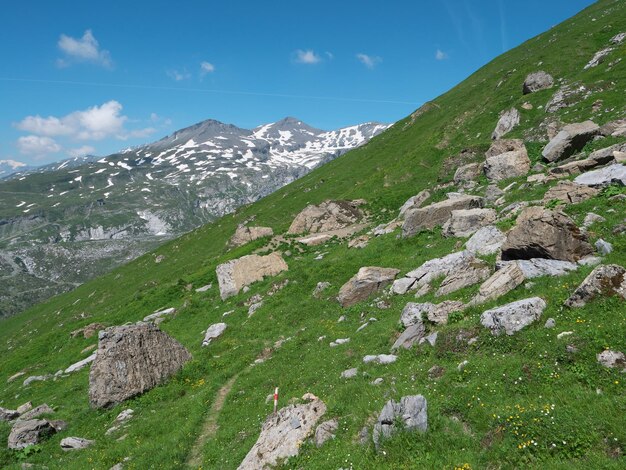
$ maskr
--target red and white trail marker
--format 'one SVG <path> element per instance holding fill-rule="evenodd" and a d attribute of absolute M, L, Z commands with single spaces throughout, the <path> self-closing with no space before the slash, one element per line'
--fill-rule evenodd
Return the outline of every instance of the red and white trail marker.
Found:
<path fill-rule="evenodd" d="M 278 387 L 276 387 L 274 393 L 274 413 L 278 412 L 277 411 L 278 397 Z"/>

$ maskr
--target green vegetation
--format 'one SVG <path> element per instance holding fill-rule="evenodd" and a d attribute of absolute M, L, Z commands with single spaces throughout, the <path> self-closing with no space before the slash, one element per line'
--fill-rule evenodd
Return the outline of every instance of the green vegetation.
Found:
<path fill-rule="evenodd" d="M 130 456 L 125 468 L 184 468 L 219 388 L 239 374 L 217 420 L 218 430 L 202 447 L 205 468 L 236 468 L 258 437 L 260 426 L 273 407 L 265 398 L 280 386 L 282 404 L 311 391 L 328 405 L 327 418 L 338 417 L 340 424 L 336 439 L 318 449 L 307 442 L 285 468 L 448 468 L 624 468 L 626 445 L 624 375 L 599 366 L 594 355 L 607 348 L 626 351 L 626 308 L 618 298 L 602 298 L 581 309 L 566 309 L 562 303 L 591 270 L 588 266 L 560 278 L 539 278 L 495 301 L 455 315 L 447 326 L 439 328 L 437 347 L 424 346 L 400 353 L 398 361 L 388 366 L 362 364 L 363 355 L 389 352 L 402 308 L 413 296 L 392 296 L 389 309 L 379 310 L 371 300 L 343 310 L 334 299 L 340 286 L 364 266 L 397 267 L 403 274 L 430 259 L 458 250 L 457 239 L 444 239 L 438 230 L 399 240 L 395 233 L 373 239 L 364 250 L 348 249 L 345 242 L 335 241 L 285 257 L 290 271 L 250 286 L 250 291 L 221 302 L 216 286 L 215 265 L 263 248 L 264 239 L 228 252 L 225 245 L 239 223 L 254 215 L 256 225 L 271 226 L 276 234 L 286 231 L 294 216 L 306 205 L 329 199 L 365 198 L 375 223 L 393 219 L 404 200 L 422 190 L 450 180 L 459 162 L 453 158 L 464 149 L 485 150 L 500 112 L 515 105 L 522 114 L 521 125 L 509 136 L 538 141 L 527 146 L 535 161 L 546 139 L 540 125 L 547 119 L 543 107 L 556 89 L 521 96 L 521 86 L 526 75 L 540 68 L 571 83 L 583 84 L 594 93 L 553 116 L 567 123 L 593 118 L 599 125 L 625 115 L 626 61 L 583 71 L 585 63 L 617 33 L 626 30 L 623 0 L 602 0 L 577 16 L 500 57 L 439 98 L 366 145 L 326 165 L 264 199 L 171 242 L 109 274 L 0 323 L 0 406 L 14 408 L 27 400 L 54 406 L 54 419 L 67 420 L 69 428 L 41 444 L 35 452 L 12 452 L 0 446 L 0 468 L 17 468 L 22 461 L 58 468 L 109 468 Z M 195 359 L 168 383 L 105 412 L 88 408 L 88 370 L 22 388 L 21 378 L 9 383 L 5 379 L 22 370 L 29 376 L 56 372 L 89 355 L 81 351 L 97 339 L 70 338 L 69 332 L 95 321 L 113 325 L 137 321 L 158 309 L 173 306 L 180 312 L 160 326 L 188 348 Z M 425 434 L 404 433 L 384 442 L 379 452 L 357 443 L 359 430 L 377 416 L 386 400 L 419 393 L 427 397 L 429 429 Z M 604 262 L 626 266 L 626 239 L 611 230 L 624 219 L 623 202 L 608 200 L 624 188 L 610 188 L 591 200 L 561 208 L 579 224 L 590 210 L 606 218 L 589 229 L 591 242 L 601 237 L 615 248 Z M 493 337 L 477 321 L 483 310 L 529 296 L 541 296 L 549 303 L 542 320 L 511 337 Z M 200 347 L 203 331 L 229 311 L 227 332 L 207 348 Z M 522 188 L 518 186 L 505 194 L 506 202 L 541 199 L 550 185 Z M 70 435 L 97 440 L 92 448 L 71 453 L 60 451 L 59 440 Z M 126 428 L 110 436 L 104 435 L 119 412 L 128 407 L 136 411 Z M 249 318 L 244 302 L 257 293 L 264 295 L 264 305 Z M 469 300 L 479 287 L 475 285 L 438 300 Z M 319 280 L 333 284 L 319 300 L 311 295 Z M 446 371 L 438 381 L 428 378 L 428 370 L 438 364 Z M 342 370 L 359 366 L 358 378 L 340 380 Z M 288 285 L 273 296 L 265 295 L 271 286 L 288 278 Z M 0 442 L 6 442 L 11 427 L 0 421 Z M 351 337 L 349 344 L 330 349 L 330 340 Z M 457 339 L 460 334 L 479 336 L 472 346 Z M 356 334 L 361 319 L 378 319 Z M 558 326 L 548 331 L 541 326 L 551 316 Z M 602 110 L 592 115 L 592 104 L 602 99 Z M 214 283 L 207 293 L 195 293 L 195 288 Z M 469 364 L 460 373 L 456 366 L 465 359 Z M 378 376 L 384 379 L 379 387 L 369 384 Z M 624 58 L 626 44 L 613 54 Z M 272 355 L 264 362 L 251 366 L 255 359 Z M 532 111 L 520 108 L 525 101 L 533 105 Z M 557 340 L 561 331 L 574 332 Z M 273 344 L 287 339 L 279 349 Z"/>

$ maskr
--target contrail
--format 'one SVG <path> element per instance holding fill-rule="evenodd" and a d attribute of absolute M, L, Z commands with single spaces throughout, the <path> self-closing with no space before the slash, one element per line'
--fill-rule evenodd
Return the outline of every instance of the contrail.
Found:
<path fill-rule="evenodd" d="M 300 95 L 243 91 L 213 89 L 195 88 L 182 88 L 162 86 L 139 85 L 127 84 L 105 83 L 53 80 L 3 77 L 0 77 L 0 81 L 8 82 L 41 83 L 63 85 L 93 86 L 98 87 L 124 88 L 168 91 L 181 91 L 207 93 L 255 96 L 283 98 L 289 98 L 334 101 L 374 103 L 407 105 L 418 106 L 422 103 L 397 100 L 382 100 L 359 98 L 353 98 L 322 96 Z"/>

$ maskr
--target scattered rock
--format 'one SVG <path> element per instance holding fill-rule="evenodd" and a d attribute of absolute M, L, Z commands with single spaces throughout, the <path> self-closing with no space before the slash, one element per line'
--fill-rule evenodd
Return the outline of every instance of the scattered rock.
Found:
<path fill-rule="evenodd" d="M 377 355 L 366 355 L 363 359 L 363 363 L 374 363 L 384 365 L 391 364 L 397 360 L 397 356 L 390 354 L 381 354 Z"/>
<path fill-rule="evenodd" d="M 530 74 L 527 76 L 523 84 L 523 94 L 528 94 L 536 92 L 542 90 L 547 89 L 552 87 L 554 83 L 554 80 L 552 76 L 544 71 L 539 71 Z"/>
<path fill-rule="evenodd" d="M 42 404 L 20 415 L 19 420 L 24 421 L 32 420 L 41 416 L 45 414 L 51 414 L 55 412 L 50 406 L 46 404 Z"/>
<path fill-rule="evenodd" d="M 331 287 L 331 283 L 327 282 L 318 282 L 315 289 L 314 288 L 313 297 L 319 299 L 324 291 L 329 288 Z"/>
<path fill-rule="evenodd" d="M 248 227 L 244 225 L 239 225 L 234 233 L 229 242 L 230 247 L 237 247 L 242 246 L 250 242 L 260 238 L 266 237 L 270 237 L 274 235 L 272 228 L 266 227 Z"/>
<path fill-rule="evenodd" d="M 566 125 L 548 144 L 542 151 L 543 159 L 548 162 L 556 162 L 565 159 L 581 149 L 592 139 L 599 133 L 599 126 L 590 120 L 585 122 Z"/>
<path fill-rule="evenodd" d="M 585 71 L 587 69 L 596 67 L 602 63 L 603 63 L 606 58 L 614 49 L 613 47 L 607 47 L 595 53 L 593 57 L 584 67 Z"/>
<path fill-rule="evenodd" d="M 560 201 L 567 204 L 576 204 L 592 198 L 599 194 L 599 190 L 569 181 L 561 181 L 546 192 L 543 199 L 544 203 L 547 203 L 553 200 Z"/>
<path fill-rule="evenodd" d="M 56 429 L 47 420 L 31 419 L 32 420 L 21 421 L 17 421 L 12 428 L 8 438 L 8 449 L 21 449 L 38 444 L 44 439 L 56 433 Z"/>
<path fill-rule="evenodd" d="M 14 374 L 7 379 L 7 383 L 10 383 L 19 378 L 23 376 L 27 374 L 26 373 L 22 371 L 21 371 Z"/>
<path fill-rule="evenodd" d="M 448 274 L 441 283 L 436 293 L 437 296 L 443 296 L 448 295 L 461 289 L 481 282 L 488 278 L 491 274 L 491 270 L 488 264 L 484 261 L 478 258 L 473 258 Z"/>
<path fill-rule="evenodd" d="M 490 255 L 498 252 L 506 239 L 506 235 L 494 226 L 485 226 L 476 231 L 466 243 L 466 247 L 467 251 L 475 255 Z"/>
<path fill-rule="evenodd" d="M 463 311 L 465 308 L 464 302 L 456 301 L 445 301 L 439 304 L 427 304 L 433 307 L 427 311 L 427 317 L 429 321 L 439 325 L 444 325 L 448 323 L 448 318 L 451 313 Z"/>
<path fill-rule="evenodd" d="M 433 332 L 431 334 L 420 339 L 418 343 L 420 345 L 427 343 L 431 346 L 434 347 L 436 343 L 438 336 L 438 332 Z"/>
<path fill-rule="evenodd" d="M 206 331 L 202 344 L 203 347 L 209 346 L 213 340 L 217 339 L 224 333 L 227 328 L 227 323 L 217 323 L 210 326 Z"/>
<path fill-rule="evenodd" d="M 497 269 L 503 268 L 511 264 L 515 264 L 522 272 L 526 279 L 531 279 L 544 276 L 561 276 L 569 273 L 569 272 L 577 270 L 578 264 L 566 261 L 535 258 L 534 259 L 510 261 L 501 261 L 497 262 Z"/>
<path fill-rule="evenodd" d="M 579 176 L 574 179 L 574 182 L 580 184 L 595 187 L 603 187 L 615 183 L 626 187 L 626 166 L 619 164 L 614 164 L 607 167 L 596 170 L 590 171 Z"/>
<path fill-rule="evenodd" d="M 301 212 L 296 217 L 292 223 L 287 233 L 292 234 L 317 233 L 342 229 L 359 222 L 364 218 L 364 214 L 359 208 L 362 202 L 360 201 L 327 200 L 318 205 L 309 205 Z"/>
<path fill-rule="evenodd" d="M 339 338 L 329 344 L 330 347 L 336 347 L 340 345 L 347 344 L 349 341 L 350 343 L 350 338 Z"/>
<path fill-rule="evenodd" d="M 89 397 L 91 406 L 96 408 L 109 407 L 146 391 L 161 383 L 179 370 L 191 357 L 188 351 L 174 339 L 151 323 L 113 327 L 100 332 L 96 358 L 91 367 L 89 382 Z"/>
<path fill-rule="evenodd" d="M 400 321 L 405 328 L 409 327 L 416 324 L 423 324 L 423 313 L 427 313 L 434 309 L 435 305 L 431 303 L 416 303 L 410 302 L 405 305 L 401 315 Z"/>
<path fill-rule="evenodd" d="M 157 321 L 176 314 L 176 309 L 174 308 L 167 308 L 155 312 L 145 317 L 144 317 L 143 321 L 146 322 L 155 321 L 153 322 L 159 323 L 159 321 Z"/>
<path fill-rule="evenodd" d="M 269 416 L 263 425 L 258 439 L 238 468 L 238 470 L 257 470 L 277 465 L 283 459 L 298 455 L 300 446 L 314 431 L 316 424 L 326 411 L 326 406 L 320 399 L 304 404 L 290 405 L 281 409 L 275 414 Z"/>
<path fill-rule="evenodd" d="M 479 178 L 483 171 L 484 163 L 471 163 L 466 165 L 460 166 L 456 171 L 454 175 L 454 182 L 458 185 L 464 184 L 469 182 L 474 181 Z"/>
<path fill-rule="evenodd" d="M 481 316 L 480 320 L 482 325 L 491 330 L 493 335 L 498 336 L 504 332 L 508 335 L 512 335 L 539 319 L 546 306 L 545 301 L 539 297 L 535 297 L 510 303 L 501 307 L 485 311 Z"/>
<path fill-rule="evenodd" d="M 502 137 L 515 128 L 520 122 L 520 114 L 518 110 L 514 108 L 512 108 L 501 113 L 499 120 L 493 133 L 492 134 L 492 139 L 495 140 L 501 139 Z"/>
<path fill-rule="evenodd" d="M 100 323 L 92 323 L 84 327 L 73 331 L 70 334 L 71 337 L 74 338 L 81 336 L 86 339 L 90 338 L 106 327 L 106 326 Z"/>
<path fill-rule="evenodd" d="M 212 284 L 208 284 L 208 285 L 203 286 L 196 289 L 195 288 L 195 292 L 200 293 L 206 292 L 212 288 Z"/>
<path fill-rule="evenodd" d="M 394 352 L 400 348 L 406 349 L 410 349 L 416 344 L 423 338 L 425 333 L 425 328 L 422 322 L 416 322 L 405 329 L 403 333 L 398 338 L 391 347 L 391 351 Z"/>
<path fill-rule="evenodd" d="M 95 441 L 82 438 L 78 437 L 68 437 L 61 440 L 60 444 L 62 451 L 68 451 L 84 449 L 89 447 L 95 443 Z"/>
<path fill-rule="evenodd" d="M 459 372 L 463 372 L 469 363 L 469 361 L 467 360 L 465 360 L 463 361 L 457 365 L 457 369 Z"/>
<path fill-rule="evenodd" d="M 321 447 L 324 443 L 331 439 L 335 439 L 335 432 L 338 430 L 339 424 L 337 419 L 332 419 L 322 423 L 316 428 L 314 438 L 314 442 L 317 447 Z"/>
<path fill-rule="evenodd" d="M 19 417 L 20 413 L 16 410 L 11 410 L 1 407 L 0 408 L 0 421 L 11 421 Z"/>
<path fill-rule="evenodd" d="M 408 210 L 405 214 L 405 220 L 402 229 L 402 236 L 406 238 L 415 235 L 421 231 L 427 229 L 431 229 L 437 226 L 443 225 L 450 217 L 453 210 L 482 208 L 484 204 L 483 198 L 476 196 L 461 196 L 432 204 L 422 208 Z"/>
<path fill-rule="evenodd" d="M 614 45 L 619 45 L 623 43 L 626 38 L 626 32 L 623 32 L 616 35 L 612 38 L 611 37 L 610 43 Z"/>
<path fill-rule="evenodd" d="M 541 258 L 571 261 L 574 262 L 592 253 L 594 248 L 587 242 L 587 236 L 581 232 L 571 219 L 561 212 L 548 210 L 541 207 L 527 207 L 518 217 L 516 225 L 507 233 L 507 239 L 502 247 L 502 259 L 507 260 Z"/>
<path fill-rule="evenodd" d="M 95 360 L 96 353 L 93 353 L 88 357 L 68 367 L 64 372 L 67 374 L 75 372 L 80 370 L 84 368 Z"/>
<path fill-rule="evenodd" d="M 603 265 L 595 268 L 583 281 L 564 304 L 569 307 L 582 307 L 598 296 L 611 296 L 616 295 L 626 300 L 626 269 L 618 265 Z"/>
<path fill-rule="evenodd" d="M 549 329 L 551 329 L 555 327 L 556 326 L 556 322 L 554 318 L 548 318 L 548 319 L 544 325 L 544 328 Z"/>
<path fill-rule="evenodd" d="M 473 305 L 477 305 L 500 297 L 514 289 L 523 283 L 526 279 L 521 269 L 516 264 L 512 263 L 497 271 L 481 285 L 478 292 L 469 304 Z"/>
<path fill-rule="evenodd" d="M 370 238 L 368 235 L 361 235 L 349 241 L 348 246 L 348 248 L 353 248 L 362 249 L 366 247 L 368 245 Z"/>
<path fill-rule="evenodd" d="M 601 223 L 606 222 L 605 218 L 597 214 L 591 212 L 586 215 L 584 220 L 583 222 L 583 226 L 584 228 L 588 228 L 592 225 L 596 223 Z"/>
<path fill-rule="evenodd" d="M 346 379 L 348 379 L 356 377 L 358 373 L 358 369 L 356 368 L 353 368 L 346 370 L 341 373 L 341 378 Z"/>
<path fill-rule="evenodd" d="M 521 140 L 502 140 L 494 142 L 486 154 L 486 159 L 484 167 L 484 172 L 487 178 L 492 181 L 498 181 L 510 178 L 523 176 L 527 174 L 530 170 L 531 165 L 525 145 Z"/>
<path fill-rule="evenodd" d="M 428 427 L 427 420 L 427 400 L 421 395 L 414 395 L 401 397 L 400 403 L 390 399 L 384 406 L 374 427 L 373 434 L 373 440 L 376 447 L 380 445 L 382 439 L 391 437 L 395 433 L 403 429 L 398 429 L 397 422 L 402 421 L 404 429 L 409 431 L 416 430 L 422 432 L 426 432 Z"/>
<path fill-rule="evenodd" d="M 442 228 L 444 237 L 468 237 L 483 227 L 487 226 L 495 222 L 497 217 L 497 212 L 493 209 L 469 209 L 467 210 L 452 210 L 450 219 L 446 222 Z"/>
<path fill-rule="evenodd" d="M 274 276 L 284 271 L 288 270 L 288 266 L 279 253 L 275 252 L 265 256 L 255 255 L 249 255 L 218 265 L 216 269 L 216 273 L 218 278 L 220 293 L 222 300 L 232 296 L 238 294 L 241 289 L 255 282 L 260 281 L 266 276 Z"/>
<path fill-rule="evenodd" d="M 416 209 L 420 208 L 425 201 L 430 197 L 430 192 L 427 190 L 423 190 L 416 195 L 411 197 L 404 203 L 400 209 L 398 219 L 404 219 L 406 212 L 411 209 Z"/>
<path fill-rule="evenodd" d="M 586 92 L 587 90 L 585 86 L 564 85 L 555 93 L 546 105 L 545 109 L 546 113 L 554 113 L 561 109 L 563 109 L 573 105 L 580 100 L 580 95 Z M 549 138 L 555 137 L 556 133 L 549 132 Z"/>
<path fill-rule="evenodd" d="M 602 239 L 598 239 L 595 244 L 595 246 L 598 252 L 602 255 L 606 255 L 610 254 L 613 250 L 613 248 L 612 244 Z"/>
<path fill-rule="evenodd" d="M 342 307 L 348 307 L 368 298 L 370 295 L 381 290 L 386 286 L 392 283 L 399 272 L 399 270 L 391 268 L 369 267 L 363 267 L 359 269 L 358 273 L 342 286 L 339 292 L 337 299 Z"/>
<path fill-rule="evenodd" d="M 617 368 L 622 369 L 622 372 L 626 372 L 626 356 L 622 352 L 610 350 L 606 350 L 596 355 L 597 361 L 603 366 L 609 368 Z"/>

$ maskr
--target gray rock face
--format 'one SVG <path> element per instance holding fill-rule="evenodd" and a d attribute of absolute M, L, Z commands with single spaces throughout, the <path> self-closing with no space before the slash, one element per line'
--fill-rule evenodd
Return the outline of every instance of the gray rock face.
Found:
<path fill-rule="evenodd" d="M 9 435 L 8 442 L 8 449 L 22 449 L 39 443 L 44 439 L 54 434 L 57 430 L 47 420 L 31 419 L 33 420 L 18 421 L 14 424 Z"/>
<path fill-rule="evenodd" d="M 457 168 L 453 179 L 456 184 L 462 184 L 474 181 L 479 178 L 483 171 L 484 163 L 470 163 Z"/>
<path fill-rule="evenodd" d="M 602 265 L 595 268 L 583 281 L 564 304 L 569 307 L 582 307 L 595 298 L 599 296 L 618 296 L 626 300 L 626 269 L 618 265 Z"/>
<path fill-rule="evenodd" d="M 498 181 L 510 178 L 526 175 L 530 170 L 531 165 L 525 145 L 521 140 L 505 140 L 494 142 L 486 154 L 486 159 L 484 167 L 484 172 L 487 178 L 492 181 Z"/>
<path fill-rule="evenodd" d="M 512 107 L 511 109 L 504 111 L 500 116 L 499 120 L 493 133 L 492 134 L 492 139 L 495 140 L 501 139 L 501 138 L 512 130 L 520 123 L 520 114 L 518 110 Z"/>
<path fill-rule="evenodd" d="M 543 159 L 548 162 L 556 162 L 565 159 L 581 149 L 594 137 L 598 134 L 600 129 L 598 125 L 591 121 L 584 121 L 586 122 L 572 124 L 565 126 L 548 144 L 542 151 Z"/>
<path fill-rule="evenodd" d="M 82 438 L 78 437 L 68 437 L 61 440 L 60 444 L 62 451 L 70 451 L 84 449 L 89 447 L 94 444 L 95 441 Z"/>
<path fill-rule="evenodd" d="M 403 429 L 398 429 L 397 422 L 402 420 L 405 430 L 411 431 L 416 430 L 422 432 L 426 432 L 428 427 L 427 418 L 427 400 L 421 395 L 403 396 L 399 402 L 390 399 L 383 408 L 374 427 L 373 434 L 373 440 L 376 447 L 380 445 L 382 439 L 391 437 L 395 433 Z"/>
<path fill-rule="evenodd" d="M 336 418 L 322 423 L 316 428 L 314 438 L 314 442 L 317 447 L 321 447 L 324 443 L 331 439 L 335 439 L 335 432 L 338 430 L 339 424 Z"/>
<path fill-rule="evenodd" d="M 241 246 L 260 238 L 273 236 L 273 229 L 269 227 L 250 227 L 243 225 L 239 225 L 234 234 L 231 238 L 229 242 L 229 246 L 236 247 Z"/>
<path fill-rule="evenodd" d="M 477 258 L 469 259 L 469 260 L 448 274 L 441 283 L 436 293 L 437 296 L 441 296 L 448 295 L 461 289 L 481 282 L 488 278 L 491 274 L 491 270 L 488 264 L 484 261 Z"/>
<path fill-rule="evenodd" d="M 525 281 L 525 276 L 519 267 L 516 264 L 512 263 L 502 269 L 498 270 L 481 285 L 478 292 L 470 303 L 473 305 L 484 303 L 490 300 L 496 299 L 516 288 Z"/>
<path fill-rule="evenodd" d="M 409 327 L 416 324 L 422 324 L 423 320 L 423 314 L 428 312 L 434 309 L 434 304 L 430 303 L 420 303 L 408 302 L 404 308 L 401 315 L 400 321 L 405 328 Z"/>
<path fill-rule="evenodd" d="M 391 351 L 394 352 L 400 348 L 406 349 L 410 349 L 416 344 L 424 337 L 425 333 L 425 328 L 422 322 L 416 322 L 408 327 L 398 338 L 391 347 Z"/>
<path fill-rule="evenodd" d="M 413 196 L 406 201 L 400 209 L 398 218 L 403 219 L 406 213 L 410 209 L 415 209 L 420 208 L 427 199 L 430 198 L 430 192 L 427 190 L 423 190 L 415 196 Z"/>
<path fill-rule="evenodd" d="M 409 210 L 405 215 L 405 221 L 402 228 L 402 237 L 409 237 L 415 235 L 419 232 L 426 229 L 431 229 L 437 226 L 442 225 L 449 219 L 453 210 L 481 208 L 484 206 L 484 200 L 476 196 L 460 196 L 426 206 L 422 208 Z"/>
<path fill-rule="evenodd" d="M 386 286 L 392 283 L 399 272 L 399 270 L 391 268 L 369 267 L 363 267 L 359 269 L 358 273 L 342 286 L 340 290 L 337 298 L 342 307 L 348 307 L 368 298 L 370 295 L 381 290 Z"/>
<path fill-rule="evenodd" d="M 312 205 L 308 206 L 296 216 L 288 231 L 289 234 L 297 234 L 326 232 L 341 229 L 357 223 L 364 218 L 364 213 L 358 208 L 362 201 L 327 200 L 318 205 Z"/>
<path fill-rule="evenodd" d="M 608 47 L 596 52 L 592 58 L 584 67 L 585 70 L 591 68 L 597 67 L 599 65 L 604 62 L 604 61 L 610 54 L 614 49 L 613 47 Z"/>
<path fill-rule="evenodd" d="M 442 227 L 444 236 L 449 237 L 468 237 L 483 227 L 491 224 L 495 222 L 497 217 L 497 212 L 493 209 L 469 209 L 467 210 L 452 210 L 450 219 Z"/>
<path fill-rule="evenodd" d="M 511 264 L 517 265 L 526 279 L 531 279 L 544 276 L 561 276 L 578 269 L 578 264 L 566 261 L 535 258 L 534 259 L 510 261 L 501 261 L 497 263 L 498 268 L 503 268 Z"/>
<path fill-rule="evenodd" d="M 227 328 L 227 323 L 218 323 L 210 326 L 206 331 L 204 339 L 201 345 L 205 347 L 210 345 L 212 341 L 220 337 L 224 333 Z"/>
<path fill-rule="evenodd" d="M 619 164 L 615 164 L 604 168 L 587 172 L 575 178 L 574 182 L 583 185 L 594 187 L 600 187 L 616 183 L 625 186 L 626 184 L 626 166 Z"/>
<path fill-rule="evenodd" d="M 218 265 L 216 271 L 219 284 L 220 293 L 222 300 L 235 295 L 243 288 L 261 280 L 267 276 L 274 276 L 284 271 L 289 270 L 287 264 L 279 253 L 275 252 L 265 256 L 256 255 L 256 254 L 249 255 Z"/>
<path fill-rule="evenodd" d="M 545 203 L 556 200 L 569 204 L 574 204 L 582 202 L 598 195 L 599 194 L 599 190 L 583 185 L 569 181 L 561 181 L 546 192 L 543 199 Z"/>
<path fill-rule="evenodd" d="M 516 225 L 507 233 L 507 239 L 502 248 L 502 260 L 508 260 L 540 258 L 562 260 L 574 262 L 592 253 L 594 248 L 587 242 L 587 236 L 581 232 L 571 219 L 561 212 L 548 210 L 541 207 L 527 207 L 518 217 Z"/>
<path fill-rule="evenodd" d="M 622 369 L 622 373 L 626 371 L 626 355 L 620 351 L 606 350 L 596 355 L 596 357 L 598 362 L 603 366 L 609 368 L 617 368 Z"/>
<path fill-rule="evenodd" d="M 550 88 L 554 85 L 554 81 L 553 77 L 549 74 L 543 71 L 540 71 L 529 74 L 526 78 L 523 85 L 523 94 L 527 94 Z"/>
<path fill-rule="evenodd" d="M 496 336 L 505 333 L 508 335 L 512 335 L 539 319 L 545 308 L 546 304 L 544 300 L 538 297 L 518 301 L 493 309 L 484 312 L 481 316 L 481 324 L 485 327 L 491 330 L 492 334 Z"/>
<path fill-rule="evenodd" d="M 476 231 L 467 242 L 465 246 L 466 246 L 467 251 L 475 255 L 490 255 L 498 252 L 506 239 L 506 235 L 500 231 L 496 226 L 485 226 Z"/>
<path fill-rule="evenodd" d="M 174 339 L 151 323 L 108 328 L 100 333 L 96 358 L 91 367 L 89 382 L 89 397 L 91 406 L 97 408 L 109 407 L 146 391 L 165 381 L 183 367 L 185 363 L 191 359 L 190 353 Z"/>
<path fill-rule="evenodd" d="M 238 468 L 238 470 L 259 470 L 274 466 L 282 459 L 298 455 L 300 446 L 314 431 L 317 423 L 326 411 L 326 405 L 318 399 L 306 404 L 292 405 L 280 409 L 276 414 L 269 416 L 263 425 L 258 439 Z"/>

